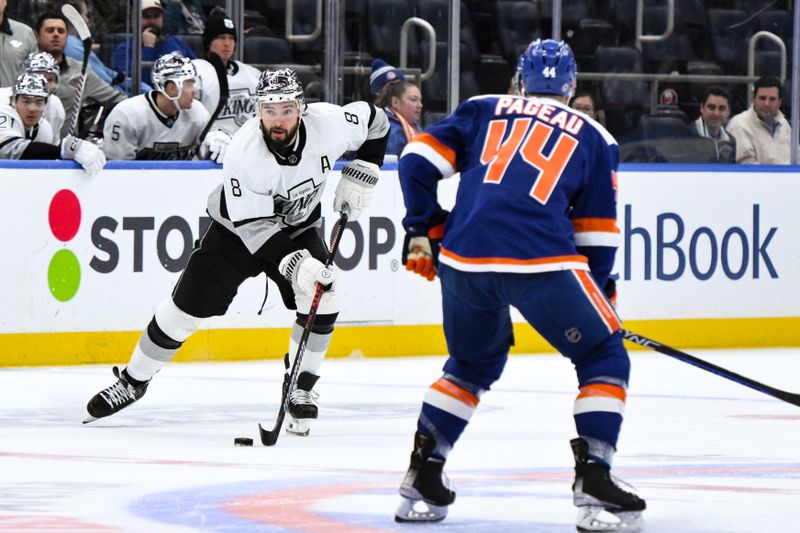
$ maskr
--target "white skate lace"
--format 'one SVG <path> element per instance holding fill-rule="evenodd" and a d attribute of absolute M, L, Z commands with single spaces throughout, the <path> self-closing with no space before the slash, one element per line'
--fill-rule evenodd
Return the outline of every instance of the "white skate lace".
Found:
<path fill-rule="evenodd" d="M 290 398 L 291 402 L 296 405 L 303 404 L 307 404 L 316 405 L 319 394 L 314 391 L 308 391 L 300 389 L 296 389 L 291 392 Z"/>
<path fill-rule="evenodd" d="M 129 401 L 134 401 L 135 399 L 133 388 L 120 381 L 101 392 L 101 396 L 110 404 L 113 406 L 119 405 Z"/>

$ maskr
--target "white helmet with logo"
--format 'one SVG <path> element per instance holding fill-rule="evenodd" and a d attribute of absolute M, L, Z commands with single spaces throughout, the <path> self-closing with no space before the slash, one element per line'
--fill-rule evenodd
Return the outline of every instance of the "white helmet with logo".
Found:
<path fill-rule="evenodd" d="M 177 52 L 173 52 L 160 56 L 153 65 L 151 76 L 152 86 L 157 90 L 172 100 L 178 100 L 182 93 L 184 81 L 196 79 L 197 75 L 196 68 L 190 59 Z M 172 82 L 176 84 L 178 91 L 177 97 L 169 97 L 166 91 L 166 86 L 168 82 Z"/>
<path fill-rule="evenodd" d="M 24 72 L 17 77 L 13 89 L 13 99 L 21 95 L 46 98 L 49 96 L 48 83 L 45 77 L 40 74 Z"/>
<path fill-rule="evenodd" d="M 268 69 L 262 72 L 258 83 L 256 87 L 256 99 L 259 106 L 263 103 L 285 102 L 296 101 L 298 109 L 301 113 L 305 111 L 306 107 L 303 84 L 299 79 L 296 72 L 290 68 L 282 68 L 278 69 Z"/>
<path fill-rule="evenodd" d="M 35 52 L 28 55 L 23 62 L 24 71 L 27 73 L 40 73 L 53 74 L 55 77 L 55 84 L 58 85 L 60 74 L 60 67 L 52 55 L 47 52 Z"/>

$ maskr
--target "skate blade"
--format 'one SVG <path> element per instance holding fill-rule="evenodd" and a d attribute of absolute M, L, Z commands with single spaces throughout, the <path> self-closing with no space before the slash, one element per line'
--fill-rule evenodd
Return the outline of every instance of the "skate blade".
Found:
<path fill-rule="evenodd" d="M 447 506 L 438 506 L 430 504 L 418 499 L 413 499 L 401 496 L 401 502 L 395 514 L 395 521 L 401 523 L 439 522 L 443 520 L 447 515 L 448 510 Z"/>
<path fill-rule="evenodd" d="M 88 424 L 97 420 L 99 419 L 89 415 L 88 415 L 86 419 L 81 422 L 84 424 Z"/>
<path fill-rule="evenodd" d="M 298 419 L 290 418 L 287 424 L 286 431 L 288 433 L 300 436 L 308 436 L 310 432 L 310 423 L 304 419 Z"/>
<path fill-rule="evenodd" d="M 613 512 L 606 510 L 601 506 L 584 506 L 578 508 L 578 515 L 576 521 L 577 530 L 581 532 L 619 532 L 634 533 L 640 531 L 644 523 L 641 511 Z"/>

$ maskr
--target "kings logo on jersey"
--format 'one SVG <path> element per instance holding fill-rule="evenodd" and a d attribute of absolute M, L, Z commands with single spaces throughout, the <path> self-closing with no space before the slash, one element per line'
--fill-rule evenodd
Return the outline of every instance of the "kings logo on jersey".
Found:
<path fill-rule="evenodd" d="M 323 188 L 314 184 L 313 180 L 308 180 L 297 185 L 288 191 L 289 198 L 282 197 L 280 194 L 276 194 L 274 198 L 275 205 L 274 209 L 276 214 L 283 217 L 286 223 L 291 225 L 296 224 L 302 221 L 316 204 L 314 201 Z"/>
<path fill-rule="evenodd" d="M 255 104 L 255 99 L 248 89 L 244 88 L 240 89 L 235 89 L 231 90 L 229 98 L 219 117 L 219 120 L 230 119 L 234 121 L 237 126 L 241 126 L 249 119 L 255 116 L 256 107 Z"/>

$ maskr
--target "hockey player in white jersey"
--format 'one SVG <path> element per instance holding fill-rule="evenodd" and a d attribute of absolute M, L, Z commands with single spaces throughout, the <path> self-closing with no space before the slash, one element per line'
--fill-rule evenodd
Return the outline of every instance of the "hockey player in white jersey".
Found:
<path fill-rule="evenodd" d="M 255 91 L 261 72 L 257 69 L 240 61 L 232 60 L 237 46 L 235 25 L 232 20 L 224 15 L 224 11 L 218 14 L 213 10 L 207 22 L 202 37 L 207 54 L 213 53 L 218 55 L 225 66 L 229 91 L 229 98 L 214 123 L 213 127 L 221 129 L 232 135 L 249 119 L 256 116 Z M 219 102 L 220 94 L 219 82 L 213 65 L 207 59 L 197 59 L 193 61 L 197 70 L 197 81 L 198 97 L 209 113 L 213 114 Z"/>
<path fill-rule="evenodd" d="M 72 159 L 79 163 L 91 177 L 102 170 L 106 160 L 101 150 L 91 142 L 82 140 L 72 136 L 67 136 L 59 143 L 58 134 L 43 115 L 50 96 L 47 79 L 39 74 L 22 73 L 17 78 L 10 99 L 7 104 L 0 105 L 0 159 Z"/>
<path fill-rule="evenodd" d="M 151 74 L 153 91 L 126 100 L 116 105 L 105 121 L 103 132 L 103 149 L 108 159 L 119 160 L 187 160 L 196 148 L 198 137 L 210 118 L 204 107 L 195 101 L 197 72 L 190 59 L 174 51 L 159 57 L 154 64 Z M 220 131 L 211 131 L 204 140 L 200 152 L 202 156 L 222 163 L 229 136 Z"/>
<path fill-rule="evenodd" d="M 125 370 L 113 369 L 119 381 L 95 395 L 88 404 L 88 422 L 117 412 L 143 397 L 153 375 L 169 362 L 185 340 L 210 317 L 224 315 L 243 280 L 265 272 L 279 287 L 287 308 L 298 310 L 289 341 L 288 354 L 295 357 L 317 281 L 329 288 L 323 294 L 299 369 L 297 388 L 289 394 L 289 432 L 308 434 L 308 422 L 319 414 L 312 389 L 319 378 L 319 370 L 330 342 L 342 299 L 336 288 L 335 271 L 324 266 L 328 251 L 321 234 L 321 195 L 336 160 L 348 151 L 356 151 L 356 159 L 345 165 L 334 195 L 333 210 L 348 212 L 350 220 L 356 220 L 369 203 L 383 158 L 390 127 L 383 111 L 366 102 L 354 102 L 342 107 L 326 103 L 305 104 L 303 88 L 293 69 L 264 70 L 256 90 L 259 117 L 247 121 L 232 139 L 223 168 L 223 183 L 209 195 L 208 211 L 213 220 L 191 257 L 170 298 L 160 304 L 138 343 Z"/>
<path fill-rule="evenodd" d="M 52 55 L 46 52 L 35 52 L 28 55 L 23 62 L 23 72 L 30 74 L 40 74 L 46 78 L 48 82 L 49 94 L 54 94 L 58 86 L 60 73 L 60 68 Z M 44 113 L 44 117 L 50 124 L 57 135 L 55 141 L 57 143 L 60 139 L 60 132 L 65 120 L 65 113 L 63 105 L 58 97 L 48 98 Z M 0 102 L 5 103 L 9 102 L 13 92 L 13 86 L 0 88 Z"/>

